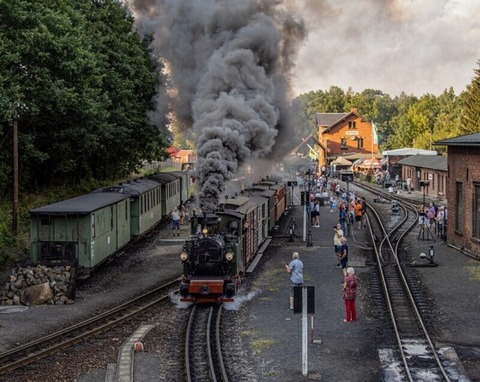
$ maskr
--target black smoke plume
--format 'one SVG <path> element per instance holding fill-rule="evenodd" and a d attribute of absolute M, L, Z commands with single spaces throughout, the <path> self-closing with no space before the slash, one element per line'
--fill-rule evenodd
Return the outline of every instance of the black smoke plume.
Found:
<path fill-rule="evenodd" d="M 241 166 L 260 158 L 278 160 L 288 153 L 294 132 L 291 120 L 288 114 L 289 78 L 298 49 L 305 36 L 303 21 L 294 17 L 288 3 L 278 0 L 130 0 L 141 31 L 153 34 L 155 52 L 167 65 L 173 86 L 172 105 L 180 125 L 186 128 L 193 128 L 196 138 L 198 160 L 196 170 L 200 189 L 199 198 L 203 210 L 215 210 L 219 197 L 225 189 L 225 182 L 233 178 Z"/>

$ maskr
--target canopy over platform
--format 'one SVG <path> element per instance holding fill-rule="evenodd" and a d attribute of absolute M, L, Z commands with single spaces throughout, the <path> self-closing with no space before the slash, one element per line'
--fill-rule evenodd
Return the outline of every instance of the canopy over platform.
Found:
<path fill-rule="evenodd" d="M 411 156 L 420 154 L 421 155 L 438 155 L 437 151 L 428 150 L 412 148 L 402 148 L 400 149 L 393 150 L 389 150 L 382 152 L 383 157 L 384 156 Z"/>

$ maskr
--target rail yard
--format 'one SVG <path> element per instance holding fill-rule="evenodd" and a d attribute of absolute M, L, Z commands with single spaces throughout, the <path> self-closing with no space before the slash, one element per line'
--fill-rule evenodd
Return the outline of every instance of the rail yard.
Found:
<path fill-rule="evenodd" d="M 303 380 L 348 381 L 476 381 L 480 379 L 479 335 L 474 314 L 480 310 L 479 301 L 468 296 L 478 296 L 478 261 L 450 247 L 437 235 L 421 235 L 414 208 L 407 213 L 403 210 L 393 214 L 388 192 L 379 198 L 383 189 L 367 190 L 352 182 L 341 185 L 366 198 L 369 208 L 369 221 L 373 228 L 373 235 L 366 229 L 349 229 L 347 238 L 350 249 L 349 265 L 354 267 L 359 280 L 357 303 L 358 320 L 351 323 L 344 323 L 344 306 L 341 294 L 342 270 L 336 268 L 332 228 L 338 221 L 338 212 L 330 210 L 328 203 L 321 207 L 319 228 L 306 226 L 307 236 L 303 238 L 304 210 L 296 198 L 272 233 L 272 241 L 233 303 L 224 303 L 216 341 L 221 343 L 223 366 L 220 370 L 230 381 L 299 381 Z M 11 381 L 79 381 L 88 382 L 113 380 L 162 381 L 187 380 L 186 359 L 191 359 L 186 351 L 189 304 L 181 304 L 176 294 L 154 312 L 138 313 L 135 320 L 114 330 L 108 329 L 71 347 L 65 346 L 53 355 L 0 376 L 0 380 Z M 170 225 L 164 225 L 134 253 L 114 259 L 77 288 L 76 304 L 60 306 L 39 306 L 20 311 L 3 312 L 0 333 L 4 339 L 0 356 L 5 357 L 5 352 L 114 308 L 132 298 L 180 275 L 181 265 L 178 256 L 188 232 L 187 225 L 182 226 L 180 237 L 172 237 Z M 305 285 L 315 287 L 315 315 L 309 316 L 308 375 L 302 375 L 302 318 L 288 309 L 288 278 L 282 265 L 291 258 L 292 251 L 298 251 L 304 264 Z M 402 276 L 408 286 L 387 295 L 382 285 L 399 287 Z M 421 204 L 421 194 L 404 194 L 415 207 Z M 211 380 L 206 371 L 196 375 L 190 380 Z M 133 375 L 118 373 L 130 362 Z M 297 227 L 292 238 L 288 233 L 293 221 Z M 419 330 L 428 332 L 428 339 L 419 339 Z M 148 329 L 140 337 L 137 330 L 146 325 Z M 143 352 L 133 346 L 134 341 L 141 343 Z M 119 356 L 126 346 L 128 357 Z M 378 221 L 371 214 L 374 209 L 379 215 Z M 421 318 L 412 319 L 416 309 Z M 397 269 L 405 272 L 398 280 Z M 380 223 L 385 227 L 385 235 L 380 228 Z"/>

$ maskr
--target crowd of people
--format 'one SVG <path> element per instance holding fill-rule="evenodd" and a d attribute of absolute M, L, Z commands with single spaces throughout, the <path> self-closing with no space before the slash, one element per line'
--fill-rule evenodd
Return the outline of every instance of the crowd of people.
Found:
<path fill-rule="evenodd" d="M 338 222 L 334 227 L 334 249 L 337 262 L 337 268 L 341 268 L 343 277 L 341 282 L 342 286 L 342 295 L 345 305 L 345 317 L 344 322 L 357 321 L 355 301 L 357 293 L 358 282 L 353 268 L 348 266 L 348 261 L 349 249 L 346 235 L 349 229 L 355 229 L 359 230 L 366 227 L 365 216 L 367 208 L 366 202 L 364 198 L 357 197 L 353 191 L 343 190 L 337 180 L 333 179 L 328 181 L 326 177 L 322 176 L 317 180 L 309 184 L 304 184 L 304 187 L 312 187 L 313 192 L 309 192 L 310 200 L 306 207 L 311 220 L 311 227 L 320 227 L 320 202 L 328 200 L 330 211 L 332 213 L 338 213 Z M 290 311 L 294 309 L 293 305 L 294 301 L 293 294 L 294 288 L 303 285 L 303 265 L 298 252 L 294 252 L 291 261 L 285 265 L 285 270 L 290 276 L 289 307 Z"/>
<path fill-rule="evenodd" d="M 342 282 L 342 294 L 345 304 L 345 322 L 351 322 L 357 319 L 355 303 L 358 285 L 358 280 L 355 275 L 355 270 L 348 265 L 349 250 L 347 241 L 347 237 L 352 229 L 360 230 L 366 228 L 366 220 L 367 204 L 364 197 L 358 197 L 354 191 L 342 189 L 340 182 L 335 179 L 328 179 L 324 176 L 320 176 L 317 180 L 312 180 L 310 184 L 305 183 L 303 186 L 305 190 L 309 190 L 310 202 L 306 207 L 311 220 L 311 227 L 320 227 L 321 222 L 320 215 L 320 204 L 328 199 L 330 213 L 338 213 L 338 222 L 334 227 L 334 234 L 333 238 L 335 255 L 337 260 L 337 268 L 341 268 L 343 276 Z M 442 237 L 446 236 L 447 209 L 443 206 L 437 207 L 434 202 L 430 202 L 429 206 L 423 211 L 428 228 Z M 293 287 L 303 285 L 303 264 L 300 259 L 298 252 L 294 252 L 292 261 L 285 266 L 286 271 L 290 274 L 290 309 L 293 309 Z M 398 175 L 392 180 L 389 173 L 377 171 L 377 183 L 383 186 L 388 182 L 390 193 L 395 192 L 400 185 L 400 181 Z M 408 191 L 411 186 L 410 178 L 407 182 Z"/>
<path fill-rule="evenodd" d="M 420 213 L 423 213 L 424 219 L 422 223 L 429 229 L 432 234 L 435 233 L 438 237 L 445 238 L 448 219 L 448 209 L 443 206 L 437 206 L 434 202 L 430 202 L 428 206 L 421 207 Z"/>

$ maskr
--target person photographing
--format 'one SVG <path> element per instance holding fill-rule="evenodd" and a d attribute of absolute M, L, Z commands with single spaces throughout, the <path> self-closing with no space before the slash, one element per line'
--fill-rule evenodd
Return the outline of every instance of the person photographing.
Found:
<path fill-rule="evenodd" d="M 293 252 L 292 259 L 289 263 L 285 264 L 285 271 L 290 274 L 290 279 L 289 302 L 289 309 L 292 310 L 294 309 L 294 286 L 303 286 L 303 263 L 299 257 L 300 257 L 298 252 Z"/>

